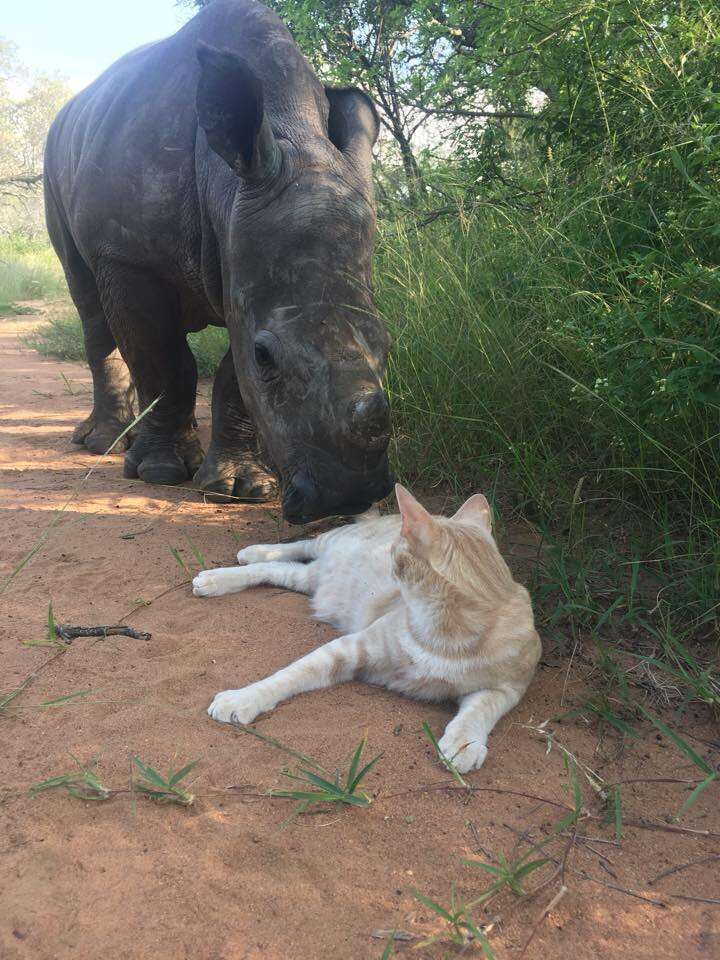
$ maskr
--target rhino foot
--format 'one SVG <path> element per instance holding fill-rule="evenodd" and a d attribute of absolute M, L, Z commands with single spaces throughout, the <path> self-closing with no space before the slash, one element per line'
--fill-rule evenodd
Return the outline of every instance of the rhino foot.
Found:
<path fill-rule="evenodd" d="M 93 411 L 90 416 L 76 426 L 71 438 L 73 443 L 84 446 L 91 453 L 99 455 L 106 453 L 117 439 L 133 420 L 131 413 L 126 421 L 114 416 L 104 416 Z M 132 441 L 131 434 L 126 434 L 113 446 L 113 452 L 126 452 Z"/>
<path fill-rule="evenodd" d="M 232 459 L 216 455 L 212 447 L 202 465 L 193 478 L 193 485 L 204 493 L 208 501 L 224 503 L 242 501 L 264 502 L 276 498 L 278 491 L 277 480 L 248 453 Z"/>
<path fill-rule="evenodd" d="M 202 461 L 203 451 L 196 433 L 192 432 L 177 440 L 161 440 L 151 435 L 140 435 L 126 453 L 123 474 L 127 478 L 138 478 L 148 483 L 155 484 L 177 485 L 191 477 Z"/>

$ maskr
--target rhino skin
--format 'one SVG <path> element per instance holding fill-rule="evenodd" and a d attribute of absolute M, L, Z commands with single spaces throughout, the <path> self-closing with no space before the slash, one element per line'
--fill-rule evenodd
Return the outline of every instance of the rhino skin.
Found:
<path fill-rule="evenodd" d="M 391 489 L 387 452 L 390 430 L 389 405 L 381 384 L 390 340 L 371 300 L 371 259 L 376 224 L 370 165 L 379 126 L 373 102 L 360 90 L 324 88 L 278 16 L 256 0 L 214 0 L 171 37 L 128 53 L 61 109 L 51 128 L 45 152 L 46 223 L 80 316 L 94 388 L 93 412 L 74 432 L 73 441 L 102 454 L 134 418 L 135 395 L 139 411 L 156 404 L 120 443 L 125 452 L 124 475 L 151 483 L 178 484 L 192 477 L 195 487 L 219 499 L 267 500 L 280 484 L 285 519 L 296 524 L 331 515 L 360 513 Z M 197 369 L 185 335 L 211 325 L 228 327 L 230 344 L 213 384 L 211 442 L 205 455 L 199 442 L 195 417 Z"/>

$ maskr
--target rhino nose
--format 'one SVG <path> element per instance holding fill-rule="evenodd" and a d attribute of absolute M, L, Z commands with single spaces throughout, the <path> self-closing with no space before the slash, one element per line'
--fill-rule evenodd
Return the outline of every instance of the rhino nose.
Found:
<path fill-rule="evenodd" d="M 348 425 L 350 438 L 369 450 L 382 449 L 387 445 L 390 432 L 390 410 L 388 400 L 383 390 L 375 390 L 360 394 L 351 401 Z"/>

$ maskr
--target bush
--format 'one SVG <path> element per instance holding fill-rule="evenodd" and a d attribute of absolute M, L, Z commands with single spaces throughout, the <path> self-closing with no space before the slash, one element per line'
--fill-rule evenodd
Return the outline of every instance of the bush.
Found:
<path fill-rule="evenodd" d="M 8 306 L 24 300 L 44 299 L 66 295 L 66 286 L 60 265 L 52 249 L 46 241 L 32 241 L 18 235 L 12 235 L 8 237 L 0 237 L 0 305 Z"/>
<path fill-rule="evenodd" d="M 497 493 L 561 543 L 577 523 L 586 524 L 586 547 L 594 537 L 606 543 L 615 568 L 631 570 L 631 550 L 648 561 L 648 570 L 678 614 L 712 618 L 720 583 L 720 369 L 719 278 L 715 269 L 656 240 L 656 250 L 630 251 L 620 259 L 617 248 L 603 240 L 617 228 L 616 207 L 599 197 L 592 203 L 578 204 L 576 196 L 554 198 L 530 217 L 526 211 L 487 203 L 470 216 L 419 228 L 406 226 L 387 231 L 379 248 L 377 299 L 395 339 L 387 377 L 395 419 L 395 458 L 403 474 L 416 477 L 421 485 L 451 484 L 464 493 L 473 488 Z M 624 209 L 624 227 L 632 211 Z"/>

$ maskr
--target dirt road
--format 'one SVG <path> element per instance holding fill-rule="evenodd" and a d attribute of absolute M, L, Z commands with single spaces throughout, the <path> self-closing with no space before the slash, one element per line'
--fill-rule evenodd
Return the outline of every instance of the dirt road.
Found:
<path fill-rule="evenodd" d="M 264 796 L 270 788 L 289 785 L 280 772 L 289 758 L 247 735 L 213 723 L 204 712 L 215 691 L 257 679 L 332 636 L 330 629 L 309 619 L 306 599 L 268 588 L 204 602 L 194 598 L 170 549 L 178 549 L 191 569 L 197 566 L 187 536 L 213 565 L 231 563 L 239 545 L 289 536 L 268 508 L 204 504 L 188 489 L 155 488 L 122 479 L 119 456 L 99 462 L 70 443 L 70 431 L 90 407 L 90 374 L 80 365 L 44 360 L 17 342 L 36 319 L 0 321 L 0 579 L 41 541 L 40 547 L 0 598 L 0 699 L 38 669 L 42 672 L 0 712 L 0 952 L 3 960 L 182 958 L 193 960 L 380 958 L 385 943 L 372 932 L 396 929 L 416 938 L 441 931 L 442 923 L 410 894 L 413 887 L 447 905 L 454 882 L 460 897 L 473 898 L 494 879 L 489 873 L 463 865 L 462 858 L 516 857 L 529 849 L 522 833 L 539 843 L 573 803 L 559 752 L 522 724 L 538 724 L 578 701 L 595 680 L 582 660 L 543 666 L 525 701 L 495 730 L 485 768 L 469 777 L 478 793 L 444 788 L 452 783 L 434 762 L 420 726 L 425 719 L 440 733 L 452 708 L 411 702 L 359 683 L 302 696 L 259 721 L 258 728 L 331 766 L 344 762 L 366 729 L 369 753 L 385 752 L 367 782 L 375 802 L 367 809 L 326 810 L 280 829 L 290 802 Z M 547 849 L 558 860 L 568 851 L 562 878 L 552 862 L 522 881 L 528 891 L 549 880 L 533 899 L 520 900 L 507 891 L 472 913 L 478 923 L 494 924 L 488 934 L 496 958 L 516 958 L 537 924 L 526 958 L 707 958 L 720 956 L 720 868 L 711 860 L 649 883 L 664 870 L 720 852 L 720 806 L 715 785 L 705 791 L 681 825 L 713 836 L 667 832 L 665 816 L 680 808 L 689 784 L 641 782 L 622 786 L 623 821 L 647 820 L 656 830 L 624 825 L 621 845 L 615 845 L 613 829 L 586 815 L 576 830 L 590 841 L 558 836 Z M 603 737 L 581 719 L 553 725 L 558 739 L 608 782 L 656 778 L 693 779 L 697 771 L 676 748 L 649 731 L 623 744 L 612 730 Z M 31 785 L 73 768 L 71 754 L 85 762 L 98 757 L 98 775 L 113 789 L 127 788 L 132 755 L 164 771 L 195 759 L 193 807 L 162 806 L 121 792 L 105 802 L 85 802 L 58 791 L 29 795 Z M 127 638 L 77 641 L 45 668 L 55 649 L 23 643 L 44 638 L 49 601 L 58 622 L 76 624 L 128 623 L 153 635 L 149 642 Z M 720 756 L 707 742 L 718 734 L 691 713 L 682 723 L 695 748 L 714 765 Z M 417 951 L 413 939 L 397 942 L 394 956 L 457 956 L 449 942 Z M 601 817 L 603 804 L 583 779 L 585 812 Z M 81 691 L 90 692 L 54 707 L 42 703 Z M 563 880 L 567 891 L 543 919 Z M 199 421 L 207 432 L 207 402 L 200 403 Z M 91 466 L 96 469 L 78 492 L 76 487 Z M 463 955 L 482 955 L 476 944 Z"/>

